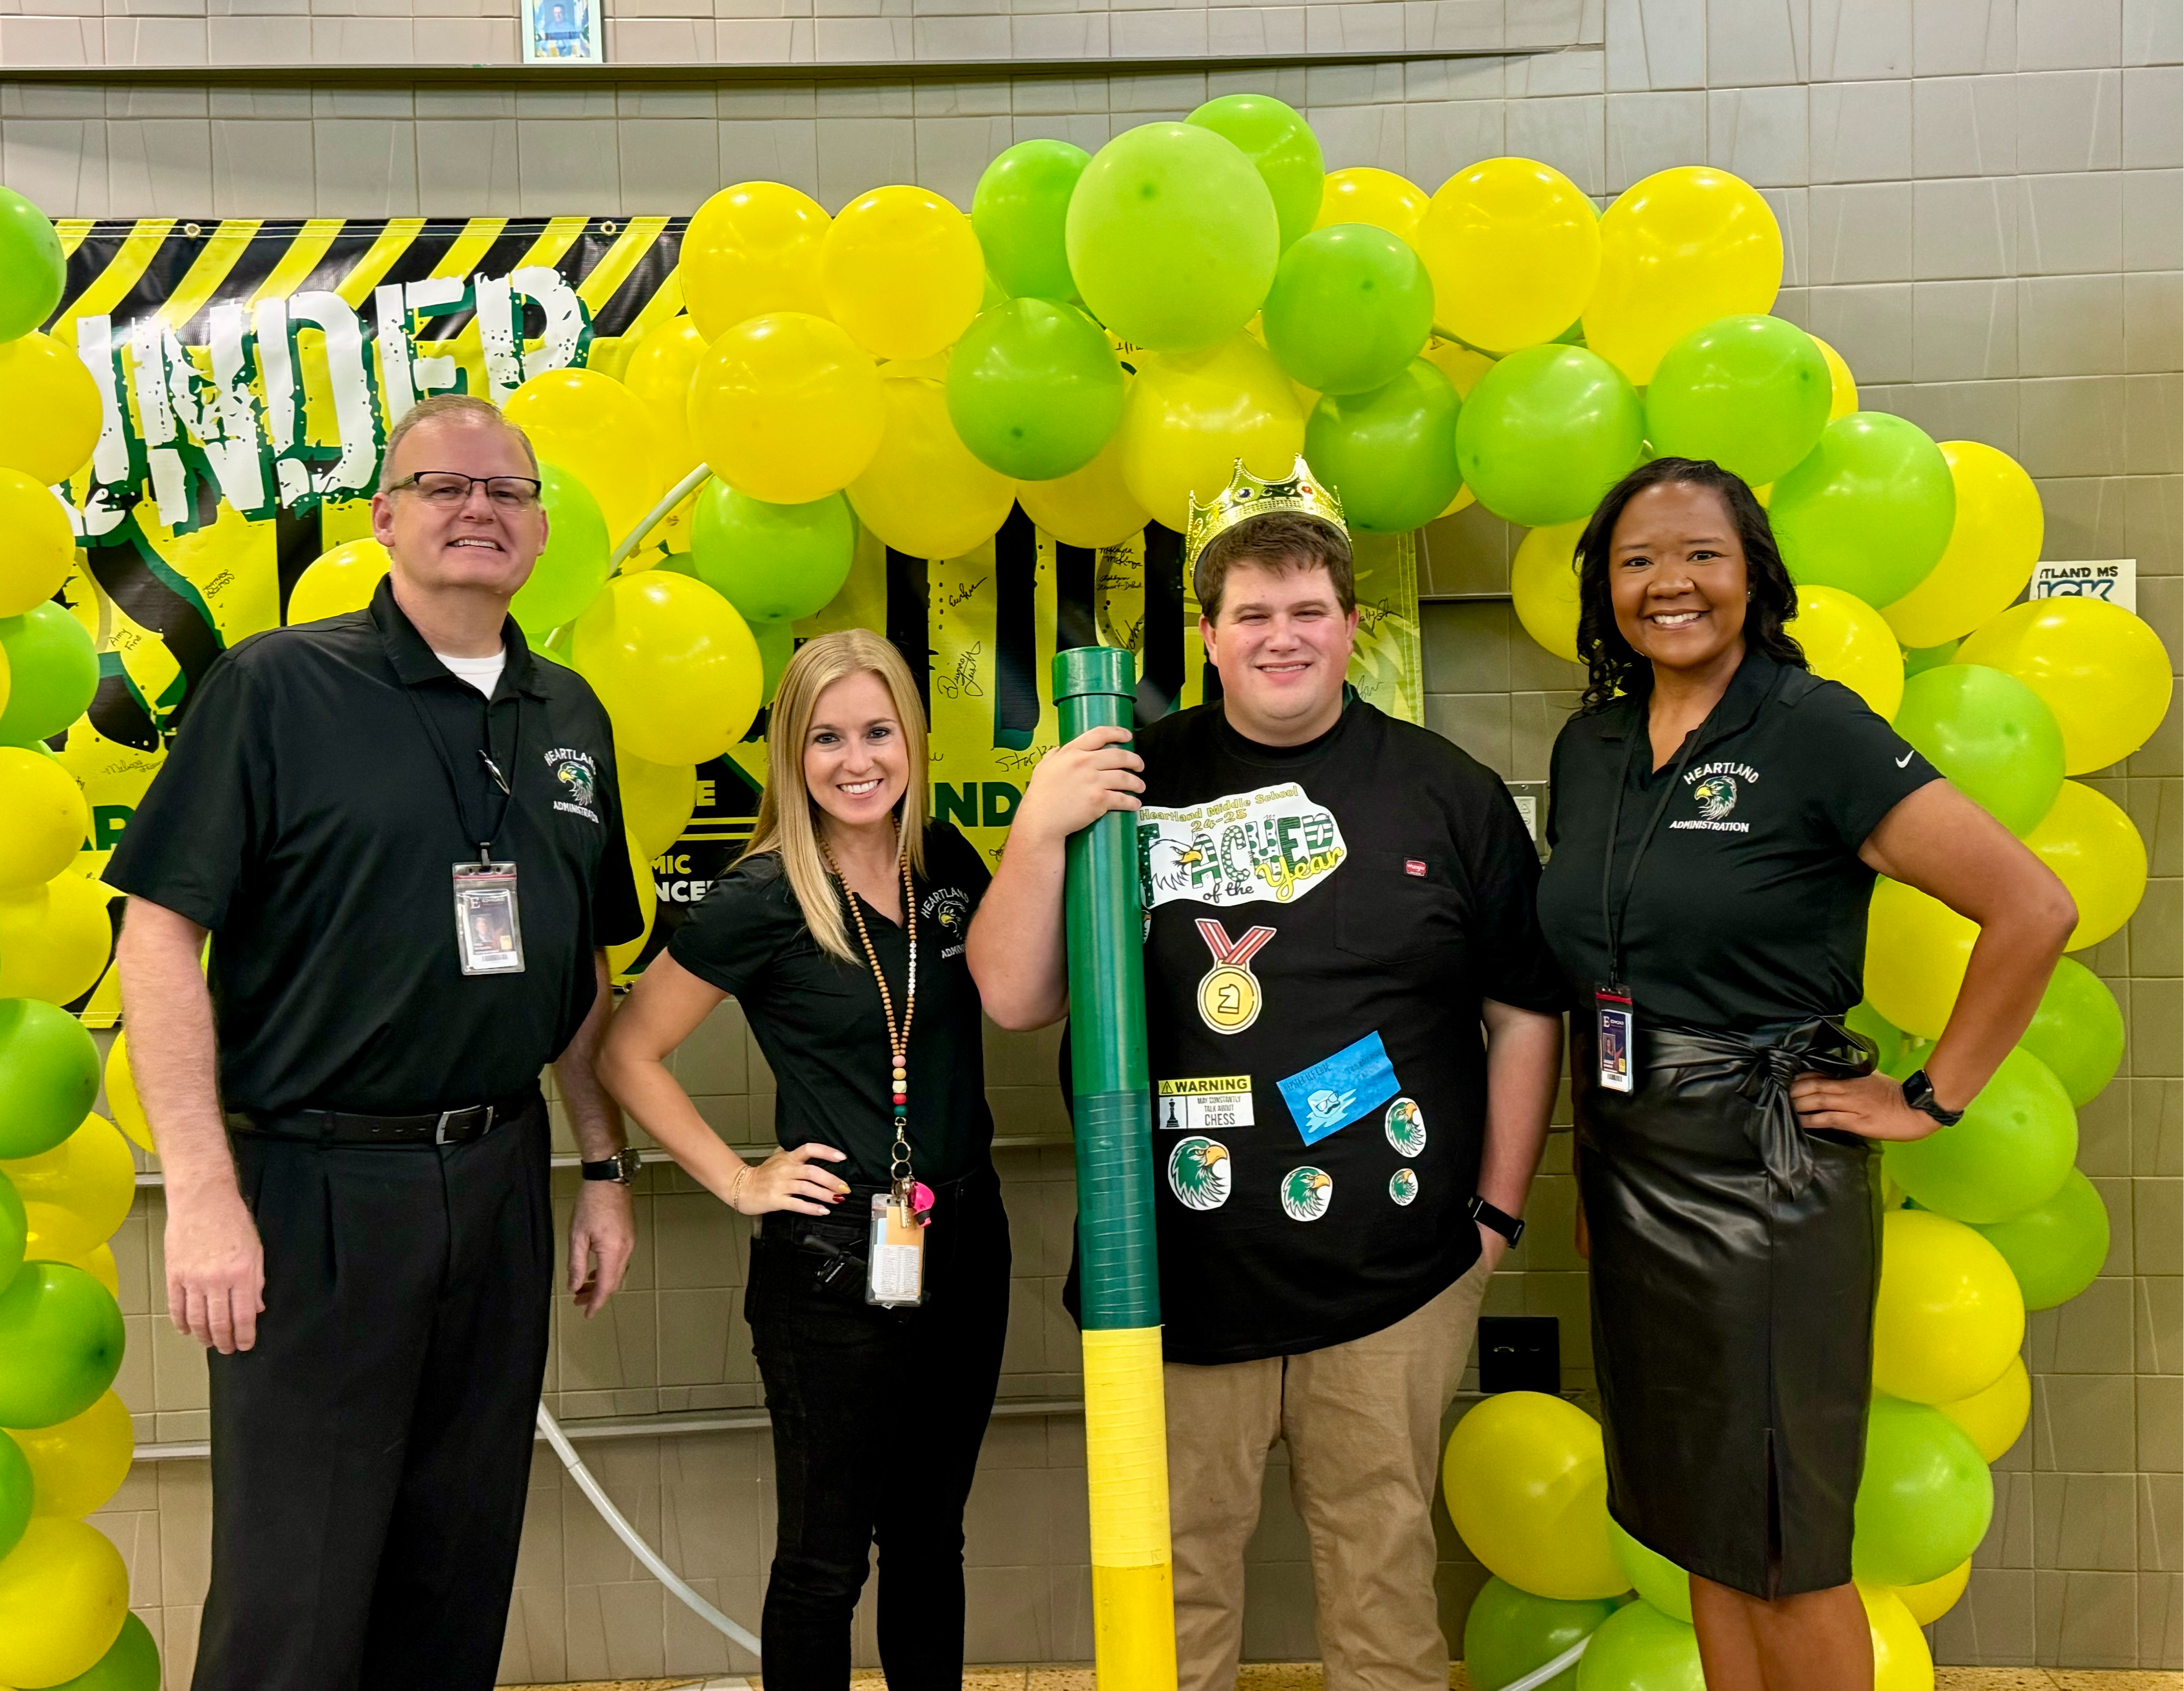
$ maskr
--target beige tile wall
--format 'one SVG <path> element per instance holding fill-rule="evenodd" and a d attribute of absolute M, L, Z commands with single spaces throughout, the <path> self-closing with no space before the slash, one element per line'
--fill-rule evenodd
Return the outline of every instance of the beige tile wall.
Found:
<path fill-rule="evenodd" d="M 1036 0 L 609 0 L 610 50 L 621 61 L 1084 57 L 1083 78 L 866 87 L 476 90 L 59 87 L 7 81 L 9 64 L 505 61 L 515 54 L 512 0 L 0 0 L 0 178 L 65 216 L 685 211 L 725 181 L 771 176 L 838 205 L 870 185 L 910 177 L 965 201 L 985 159 L 1013 140 L 1053 134 L 1095 147 L 1114 131 L 1237 87 L 1267 87 L 1307 110 L 1334 165 L 1379 164 L 1432 186 L 1460 164 L 1505 151 L 1547 159 L 1601 197 L 1664 165 L 1711 159 L 1760 184 L 1781 218 L 1790 258 L 1780 309 L 1841 349 L 1875 405 L 2017 454 L 2042 485 L 2050 558 L 2137 556 L 2142 611 L 2179 652 L 2184 523 L 2184 21 L 2174 0 L 1330 0 L 1288 7 L 1114 5 Z M 2150 747 L 2098 779 L 2146 834 L 2154 875 L 2139 916 L 2090 959 L 2125 1002 L 2132 1035 L 2126 1073 L 2083 1115 L 2081 1164 L 2108 1199 L 2116 1239 L 2103 1278 L 2081 1300 L 2032 1320 L 2035 1423 L 2000 1466 L 1997 1515 L 1967 1601 L 1933 1631 L 1943 1661 L 2184 1668 L 2184 747 L 2175 713 Z M 751 1409 L 758 1397 L 738 1308 L 744 1234 L 677 1175 L 644 1177 L 645 1241 L 627 1292 L 588 1326 L 561 1316 L 548 1387 L 569 1419 Z M 538 1467 L 504 1669 L 514 1680 L 699 1671 L 741 1665 L 637 1570 L 548 1457 Z M 1088 1657 L 1081 1426 L 1067 1415 L 998 1420 L 970 1512 L 974 1660 Z M 1432 530 L 1426 569 L 1429 720 L 1512 779 L 1540 779 L 1574 679 L 1514 628 L 1505 600 L 1510 532 L 1474 511 Z M 1077 1342 L 1058 1305 L 1073 1197 L 1054 1076 L 1050 1040 L 993 1038 L 988 1052 L 1017 1261 L 1004 1395 L 1030 1400 L 1075 1393 Z M 755 1621 L 772 1526 L 765 1435 L 748 1431 L 582 1445 L 621 1504 L 708 1597 Z M 143 1464 L 101 1521 L 131 1554 L 135 1599 L 186 1663 L 206 1576 L 207 1482 L 202 1462 Z M 116 1239 L 131 1343 L 120 1384 L 147 1443 L 203 1437 L 203 1366 L 160 1316 L 156 1196 Z M 1488 1309 L 1561 1315 L 1572 1384 L 1588 1382 L 1584 1278 L 1569 1251 L 1566 1137 L 1533 1197 L 1534 1233 L 1490 1292 Z M 1305 1547 L 1277 1465 L 1252 1557 L 1251 1655 L 1312 1654 Z M 770 1123 L 771 1079 L 730 1007 L 677 1060 L 725 1136 L 751 1143 Z M 1158 77 L 1098 75 L 1102 55 L 1522 48 L 1563 49 L 1421 64 Z M 1440 1576 L 1452 1627 L 1482 1574 L 1450 1538 Z"/>

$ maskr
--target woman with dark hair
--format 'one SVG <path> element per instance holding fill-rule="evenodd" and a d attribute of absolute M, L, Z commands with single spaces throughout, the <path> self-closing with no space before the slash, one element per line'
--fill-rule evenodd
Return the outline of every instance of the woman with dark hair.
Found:
<path fill-rule="evenodd" d="M 1582 706 L 1557 740 L 1540 910 L 1546 936 L 1583 1007 L 1572 1029 L 1583 1244 L 1591 1256 L 1595 1358 L 1603 1407 L 1612 1515 L 1633 1538 L 1686 1569 L 1709 1691 L 1847 1691 L 1873 1680 L 1867 1622 L 1851 1580 L 1852 1511 L 1863 1464 L 1879 1254 L 1880 1180 L 1869 1142 L 1920 1138 L 1954 1123 L 2025 1030 L 2075 918 L 2063 885 L 1998 823 L 1960 795 L 1850 690 L 1811 675 L 1790 629 L 1797 597 L 1763 510 L 1744 483 L 1711 463 L 1669 457 L 1641 466 L 1608 494 L 1581 537 L 1580 647 L 1591 672 Z M 1981 926 L 1956 1008 L 1923 1070 L 1901 1084 L 1873 1072 L 1873 1050 L 1841 1020 L 1860 996 L 1869 896 L 1877 872 L 1920 888 Z"/>

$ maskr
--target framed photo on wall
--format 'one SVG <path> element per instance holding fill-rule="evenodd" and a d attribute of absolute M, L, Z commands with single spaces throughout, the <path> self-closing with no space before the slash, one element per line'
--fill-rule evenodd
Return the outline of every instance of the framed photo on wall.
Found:
<path fill-rule="evenodd" d="M 527 64 L 595 64 L 604 62 L 602 0 L 521 0 L 521 14 L 523 30 L 523 61 Z"/>

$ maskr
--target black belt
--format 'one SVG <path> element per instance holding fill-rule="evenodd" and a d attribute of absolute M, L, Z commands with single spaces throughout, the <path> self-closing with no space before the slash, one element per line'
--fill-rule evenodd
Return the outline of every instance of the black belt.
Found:
<path fill-rule="evenodd" d="M 1748 1036 L 1724 1030 L 1662 1023 L 1642 1031 L 1646 1069 L 1670 1069 L 1712 1061 L 1727 1061 L 1745 1069 L 1736 1091 L 1756 1107 L 1749 1130 L 1769 1175 L 1791 1196 L 1801 1194 L 1812 1178 L 1813 1162 L 1788 1090 L 1792 1080 L 1808 1072 L 1839 1079 L 1856 1078 L 1875 1072 L 1875 1044 L 1834 1019 L 1820 1017 L 1769 1035 Z"/>
<path fill-rule="evenodd" d="M 432 1113 L 404 1115 L 378 1115 L 334 1111 L 305 1110 L 275 1113 L 242 1112 L 227 1113 L 226 1119 L 229 1131 L 327 1144 L 464 1144 L 481 1139 L 498 1126 L 521 1116 L 542 1097 L 536 1085 L 491 1102 Z"/>

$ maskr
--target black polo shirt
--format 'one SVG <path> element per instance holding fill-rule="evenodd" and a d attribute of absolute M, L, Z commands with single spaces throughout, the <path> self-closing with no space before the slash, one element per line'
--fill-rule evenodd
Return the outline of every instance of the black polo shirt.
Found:
<path fill-rule="evenodd" d="M 1547 835 L 1552 855 L 1539 889 L 1541 924 L 1572 991 L 1585 1004 L 1611 970 L 1601 896 L 1604 853 L 1618 782 L 1624 783 L 1613 892 L 1619 899 L 1637 848 L 1673 776 L 1675 787 L 1641 859 L 1624 921 L 1625 974 L 1641 1027 L 1649 1020 L 1747 1031 L 1845 1013 L 1861 998 L 1869 903 L 1875 873 L 1857 855 L 1869 834 L 1898 801 L 1941 774 L 1851 690 L 1750 650 L 1677 777 L 1674 759 L 1653 770 L 1642 694 L 1566 723 L 1553 751 Z"/>
<path fill-rule="evenodd" d="M 697 977 L 737 997 L 777 1080 L 776 1135 L 784 1148 L 816 1141 L 849 1153 L 832 1171 L 856 1185 L 879 1186 L 888 1179 L 893 1133 L 890 1048 L 883 1000 L 844 906 L 844 920 L 855 963 L 841 960 L 817 946 L 776 852 L 745 857 L 717 881 L 669 940 L 669 955 Z M 924 832 L 925 872 L 912 881 L 917 897 L 919 949 L 916 1003 L 910 1028 L 908 1134 L 917 1176 L 929 1182 L 952 1180 L 989 1162 L 994 1126 L 984 1091 L 981 1004 L 964 955 L 969 923 L 991 879 L 982 857 L 950 825 L 933 823 Z M 907 932 L 861 898 L 858 902 L 899 1017 L 907 1000 Z"/>
<path fill-rule="evenodd" d="M 399 1114 L 458 1108 L 520 1091 L 566 1047 L 594 1001 L 593 947 L 634 938 L 643 925 L 625 846 L 611 730 L 590 686 L 571 670 L 534 660 L 512 618 L 504 624 L 506 664 L 490 702 L 446 670 L 393 600 L 390 578 L 367 610 L 251 637 L 223 656 L 200 682 L 178 736 L 105 871 L 109 885 L 167 907 L 212 930 L 209 968 L 226 1108 L 270 1113 L 306 1108 Z M 516 863 L 525 968 L 518 974 L 464 977 L 457 950 L 452 868 L 476 857 L 478 824 L 499 819 L 492 855 Z M 479 753 L 487 737 L 513 792 L 505 810 Z M 449 786 L 451 762 L 471 823 L 465 827 Z M 437 751 L 420 709 L 437 725 L 448 759 Z"/>

